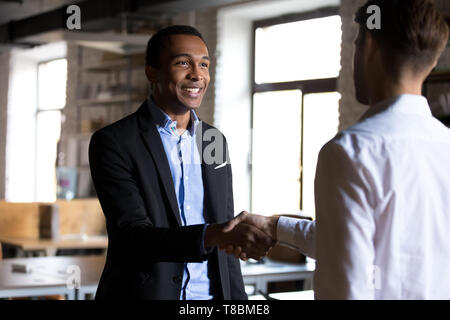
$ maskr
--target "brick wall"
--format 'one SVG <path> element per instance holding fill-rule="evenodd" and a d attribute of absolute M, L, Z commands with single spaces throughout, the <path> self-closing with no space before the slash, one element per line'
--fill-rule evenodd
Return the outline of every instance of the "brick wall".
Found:
<path fill-rule="evenodd" d="M 215 79 L 216 57 L 217 35 L 217 8 L 201 10 L 195 12 L 193 11 L 181 14 L 174 17 L 172 21 L 173 24 L 181 24 L 190 25 L 198 29 L 204 38 L 208 46 L 210 58 L 211 58 L 210 69 L 210 82 L 209 87 L 203 99 L 202 104 L 197 113 L 200 119 L 210 124 L 214 124 L 215 89 Z"/>
<path fill-rule="evenodd" d="M 358 121 L 358 120 L 367 109 L 367 107 L 357 102 L 355 95 L 352 66 L 353 58 L 353 43 L 357 34 L 358 27 L 354 22 L 354 14 L 358 8 L 366 2 L 365 0 L 342 0 L 339 12 L 342 20 L 342 33 L 341 56 L 341 68 L 338 80 L 338 90 L 341 95 L 339 106 L 339 110 L 340 114 L 339 119 L 339 130 L 346 128 Z"/>
<path fill-rule="evenodd" d="M 354 14 L 358 8 L 366 2 L 366 0 L 341 0 L 340 14 L 342 19 L 342 40 L 341 63 L 341 69 L 338 80 L 338 90 L 342 95 L 339 108 L 340 114 L 339 122 L 340 120 L 339 129 L 341 130 L 355 123 L 360 118 L 367 108 L 356 101 L 355 94 L 352 70 L 353 52 L 353 44 L 358 30 L 357 25 L 353 22 L 354 18 Z M 445 16 L 450 16 L 450 1 L 446 0 L 435 0 L 436 5 Z M 438 63 L 438 68 L 450 68 L 450 51 L 448 47 L 441 57 Z"/>
<path fill-rule="evenodd" d="M 441 56 L 438 62 L 437 68 L 442 69 L 450 69 L 450 46 L 449 48 L 448 44 L 446 49 Z M 450 17 L 450 1 L 446 0 L 435 0 L 435 2 L 437 6 L 444 16 L 449 17 Z"/>

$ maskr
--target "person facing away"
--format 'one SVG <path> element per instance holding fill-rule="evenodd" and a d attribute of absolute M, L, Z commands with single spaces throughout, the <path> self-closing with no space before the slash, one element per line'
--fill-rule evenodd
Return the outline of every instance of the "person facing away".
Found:
<path fill-rule="evenodd" d="M 273 243 L 272 239 L 256 228 L 248 225 L 224 234 L 220 224 L 233 218 L 232 176 L 226 140 L 220 131 L 199 119 L 196 114 L 210 81 L 209 70 L 210 59 L 207 46 L 201 34 L 194 28 L 187 26 L 170 26 L 154 34 L 148 42 L 145 73 L 152 88 L 152 94 L 136 112 L 94 133 L 90 143 L 89 154 L 92 177 L 106 220 L 109 243 L 106 261 L 95 299 L 200 299 L 247 299 L 244 287 L 239 260 L 215 248 L 230 242 L 244 246 L 245 233 L 251 232 L 254 241 L 246 251 L 251 256 L 257 258 L 265 254 Z"/>
<path fill-rule="evenodd" d="M 359 25 L 359 32 L 355 42 L 354 65 L 354 79 L 357 101 L 370 107 L 358 123 L 339 133 L 321 149 L 318 160 L 315 182 L 316 221 L 310 221 L 280 217 L 264 217 L 244 212 L 228 225 L 229 230 L 240 222 L 253 224 L 279 241 L 295 246 L 306 255 L 316 259 L 314 282 L 315 299 L 450 299 L 450 236 L 450 130 L 432 116 L 427 99 L 421 95 L 423 82 L 435 66 L 448 41 L 449 31 L 447 24 L 430 0 L 370 0 L 357 11 L 355 20 Z M 370 29 L 367 22 L 373 11 L 369 6 L 378 6 L 381 14 L 381 29 Z M 230 247 L 227 252 L 240 256 L 238 248 Z"/>

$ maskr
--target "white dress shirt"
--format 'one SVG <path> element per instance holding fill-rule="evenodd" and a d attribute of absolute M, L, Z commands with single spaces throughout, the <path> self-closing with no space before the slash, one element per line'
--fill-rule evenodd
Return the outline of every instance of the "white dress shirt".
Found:
<path fill-rule="evenodd" d="M 316 222 L 285 218 L 280 218 L 277 229 L 279 240 L 297 247 L 307 255 L 316 258 L 314 285 L 316 299 L 450 299 L 450 130 L 432 117 L 426 98 L 414 95 L 402 95 L 371 107 L 357 124 L 341 132 L 323 147 L 319 155 L 315 181 Z"/>

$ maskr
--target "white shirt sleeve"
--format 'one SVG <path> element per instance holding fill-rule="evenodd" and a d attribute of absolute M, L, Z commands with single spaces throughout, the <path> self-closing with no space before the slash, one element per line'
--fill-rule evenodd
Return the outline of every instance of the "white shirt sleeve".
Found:
<path fill-rule="evenodd" d="M 315 185 L 316 220 L 316 269 L 314 279 L 315 299 L 375 299 L 372 278 L 374 270 L 374 259 L 375 255 L 373 240 L 375 232 L 375 224 L 373 214 L 373 178 L 369 170 L 362 165 L 365 159 L 356 159 L 339 144 L 332 141 L 323 147 L 319 155 L 316 174 Z"/>
<path fill-rule="evenodd" d="M 277 229 L 277 240 L 282 243 L 287 244 L 296 248 L 303 254 L 311 258 L 315 259 L 315 222 L 304 219 L 300 219 L 281 216 L 278 220 Z"/>

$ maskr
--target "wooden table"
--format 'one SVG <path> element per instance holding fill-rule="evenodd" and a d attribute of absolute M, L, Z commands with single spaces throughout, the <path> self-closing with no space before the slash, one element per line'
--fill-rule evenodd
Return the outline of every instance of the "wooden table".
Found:
<path fill-rule="evenodd" d="M 105 256 L 74 256 L 72 257 L 45 257 L 23 258 L 16 258 L 0 260 L 0 298 L 31 296 L 60 295 L 65 295 L 68 299 L 72 300 L 76 299 L 77 288 L 81 288 L 85 282 L 91 282 L 100 278 L 100 274 L 104 266 Z M 27 265 L 32 271 L 28 273 L 20 273 L 12 271 L 12 264 L 20 264 Z"/>
<path fill-rule="evenodd" d="M 73 237 L 62 237 L 59 239 L 25 239 L 5 237 L 0 237 L 0 243 L 12 246 L 18 249 L 18 257 L 29 257 L 36 253 L 39 255 L 43 254 L 47 256 L 55 256 L 58 249 L 106 249 L 108 245 L 108 240 L 107 236 L 89 236 L 85 237 L 79 236 Z"/>

